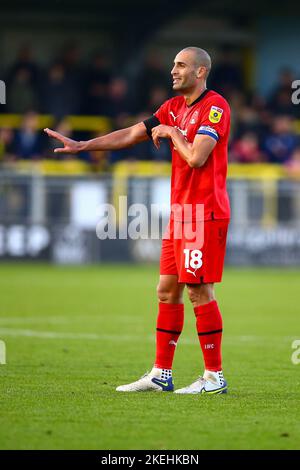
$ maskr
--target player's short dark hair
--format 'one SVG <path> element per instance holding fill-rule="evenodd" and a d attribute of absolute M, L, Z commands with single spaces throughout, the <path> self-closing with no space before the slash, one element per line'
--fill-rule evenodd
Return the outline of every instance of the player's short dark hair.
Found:
<path fill-rule="evenodd" d="M 185 48 L 184 47 L 183 51 L 192 51 L 194 54 L 196 67 L 204 66 L 207 70 L 206 77 L 207 78 L 211 69 L 211 58 L 207 51 L 198 47 L 194 46 L 190 46 Z"/>

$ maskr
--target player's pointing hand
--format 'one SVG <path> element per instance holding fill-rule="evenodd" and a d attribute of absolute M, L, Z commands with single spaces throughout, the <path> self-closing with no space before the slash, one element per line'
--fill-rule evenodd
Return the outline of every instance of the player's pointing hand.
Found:
<path fill-rule="evenodd" d="M 80 146 L 79 142 L 76 141 L 64 136 L 61 134 L 57 132 L 47 128 L 45 128 L 44 131 L 48 136 L 58 140 L 60 142 L 65 146 L 63 147 L 55 148 L 54 151 L 55 153 L 70 154 L 74 154 L 79 152 L 80 150 Z"/>

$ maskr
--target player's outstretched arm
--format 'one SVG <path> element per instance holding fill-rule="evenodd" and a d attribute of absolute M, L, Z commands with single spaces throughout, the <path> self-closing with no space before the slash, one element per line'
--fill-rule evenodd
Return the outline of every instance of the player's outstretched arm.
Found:
<path fill-rule="evenodd" d="M 141 122 L 130 127 L 112 132 L 112 133 L 86 141 L 76 141 L 66 137 L 57 132 L 47 128 L 43 130 L 51 137 L 54 138 L 63 144 L 63 147 L 59 147 L 54 150 L 55 153 L 70 154 L 76 154 L 82 151 L 109 150 L 116 150 L 133 146 L 138 143 L 149 139 L 144 122 Z"/>

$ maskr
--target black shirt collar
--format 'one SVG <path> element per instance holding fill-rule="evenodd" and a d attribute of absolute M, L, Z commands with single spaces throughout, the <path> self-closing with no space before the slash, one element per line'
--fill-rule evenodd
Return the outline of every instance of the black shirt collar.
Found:
<path fill-rule="evenodd" d="M 197 99 L 189 105 L 187 105 L 187 107 L 191 107 L 197 103 L 206 96 L 206 94 L 210 91 L 207 89 L 205 89 Z"/>

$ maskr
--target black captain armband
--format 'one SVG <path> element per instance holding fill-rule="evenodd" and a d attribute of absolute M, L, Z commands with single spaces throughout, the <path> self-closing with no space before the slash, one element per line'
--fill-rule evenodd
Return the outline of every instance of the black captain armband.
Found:
<path fill-rule="evenodd" d="M 145 125 L 148 137 L 149 136 L 152 140 L 152 132 L 151 132 L 153 128 L 159 125 L 160 125 L 160 123 L 159 119 L 155 116 L 153 114 L 153 116 L 143 121 L 143 122 Z"/>

